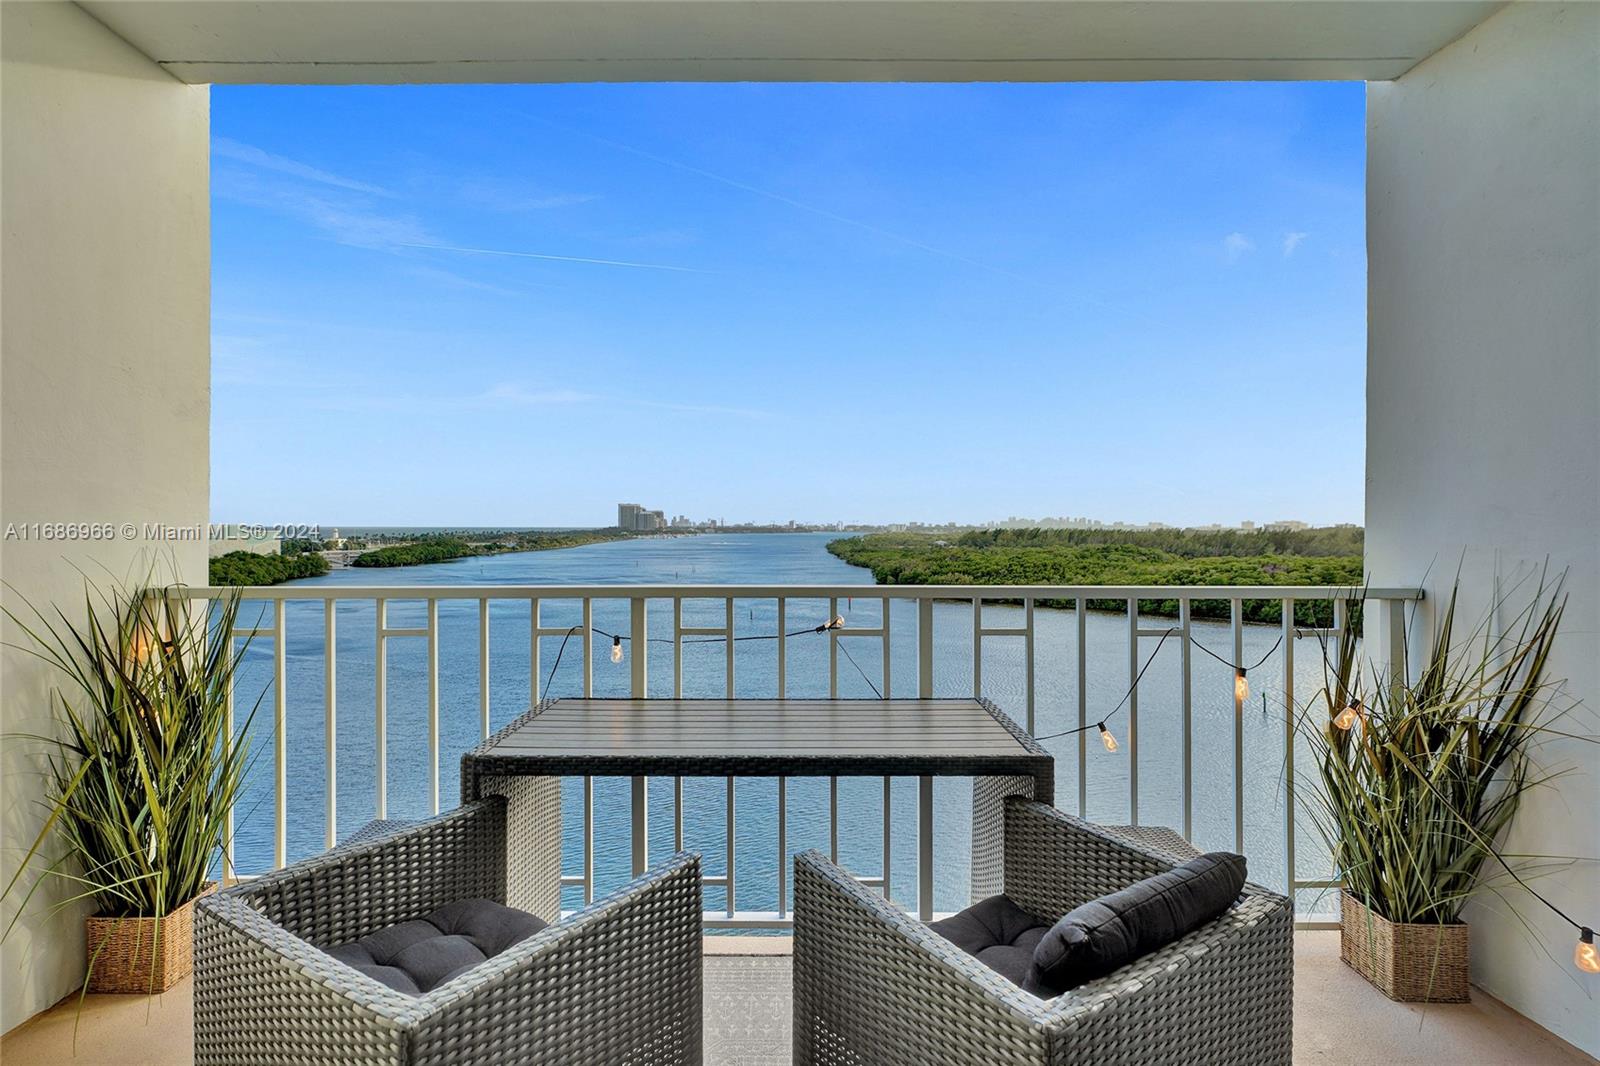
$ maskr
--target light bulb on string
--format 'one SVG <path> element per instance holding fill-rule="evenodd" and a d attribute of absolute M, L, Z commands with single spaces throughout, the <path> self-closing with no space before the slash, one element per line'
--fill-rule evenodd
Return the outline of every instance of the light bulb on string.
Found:
<path fill-rule="evenodd" d="M 1333 725 L 1341 730 L 1349 731 L 1361 717 L 1361 701 L 1357 698 L 1351 701 L 1333 720 Z"/>
<path fill-rule="evenodd" d="M 1575 950 L 1574 961 L 1576 966 L 1580 971 L 1593 974 L 1600 973 L 1600 955 L 1594 941 L 1594 931 L 1588 927 L 1581 927 L 1579 940 Z"/>
<path fill-rule="evenodd" d="M 1237 667 L 1234 682 L 1234 694 L 1236 702 L 1241 704 L 1249 699 L 1250 689 L 1245 668 Z"/>
<path fill-rule="evenodd" d="M 620 635 L 613 637 L 613 644 L 611 649 L 610 658 L 613 663 L 619 663 L 623 661 L 624 654 Z"/>
<path fill-rule="evenodd" d="M 1102 742 L 1106 750 L 1111 753 L 1117 752 L 1118 748 L 1118 743 L 1115 738 L 1106 727 L 1103 721 L 1097 725 Z"/>
<path fill-rule="evenodd" d="M 829 628 L 835 630 L 842 629 L 845 624 L 844 616 L 840 615 L 833 618 L 829 624 Z"/>

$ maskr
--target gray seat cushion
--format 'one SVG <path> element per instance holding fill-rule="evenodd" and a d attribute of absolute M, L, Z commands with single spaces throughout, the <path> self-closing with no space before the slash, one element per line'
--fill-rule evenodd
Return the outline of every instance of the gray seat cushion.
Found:
<path fill-rule="evenodd" d="M 1049 927 L 1047 923 L 1023 910 L 1005 895 L 997 895 L 983 900 L 948 918 L 930 923 L 931 929 L 1019 986 L 1024 984 L 1031 967 L 1035 949 Z"/>
<path fill-rule="evenodd" d="M 420 919 L 386 927 L 357 940 L 325 949 L 327 954 L 398 991 L 414 995 L 424 994 L 545 928 L 547 923 L 532 914 L 485 899 L 468 899 L 449 904 Z"/>

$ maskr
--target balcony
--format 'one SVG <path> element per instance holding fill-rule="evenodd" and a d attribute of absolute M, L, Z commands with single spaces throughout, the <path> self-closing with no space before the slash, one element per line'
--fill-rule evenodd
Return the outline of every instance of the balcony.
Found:
<path fill-rule="evenodd" d="M 265 694 L 249 735 L 260 757 L 225 859 L 229 878 L 248 878 L 338 843 L 369 818 L 420 818 L 454 806 L 460 756 L 530 704 L 557 696 L 733 697 L 986 695 L 1037 737 L 1092 723 L 1120 703 L 1116 755 L 1085 731 L 1042 742 L 1057 757 L 1058 805 L 1100 822 L 1170 825 L 1203 846 L 1239 850 L 1250 858 L 1252 879 L 1295 897 L 1295 1060 L 1314 1063 L 1437 1061 L 1445 1052 L 1472 1063 L 1589 1060 L 1480 992 L 1472 1005 L 1416 1007 L 1390 1003 L 1339 962 L 1326 853 L 1295 812 L 1298 792 L 1316 779 L 1294 739 L 1293 709 L 1321 688 L 1323 642 L 1352 620 L 1359 596 L 1371 639 L 1396 639 L 1421 592 L 1409 589 L 810 586 L 325 586 L 246 589 L 234 640 L 243 651 L 235 713 Z M 789 1062 L 791 864 L 794 853 L 815 846 L 844 861 L 864 884 L 928 919 L 965 906 L 970 846 L 966 791 L 941 778 L 938 791 L 895 777 L 862 789 L 859 779 L 748 778 L 623 780 L 583 777 L 563 782 L 563 907 L 577 909 L 676 847 L 701 851 L 706 864 L 705 1037 L 708 1063 Z M 80 1017 L 71 999 L 6 1037 L 5 1054 L 26 1062 L 188 1062 L 192 1054 L 192 981 L 154 1000 L 90 996 Z M 1250 665 L 1251 695 L 1240 700 L 1230 663 Z M 227 590 L 193 589 L 182 594 L 208 600 Z M 632 839 L 634 825 L 651 825 L 641 846 Z M 1273 609 L 1276 624 L 1245 623 Z"/>
<path fill-rule="evenodd" d="M 1600 701 L 1593 634 L 1600 629 L 1600 502 L 1595 340 L 1600 334 L 1595 66 L 1598 10 L 1592 5 L 1463 2 L 1294 5 L 1072 3 L 997 5 L 958 1 L 896 5 L 732 3 L 713 20 L 699 4 L 546 4 L 286 5 L 103 3 L 5 4 L 5 255 L 30 269 L 6 275 L 3 502 L 7 522 L 201 526 L 210 518 L 212 398 L 208 84 L 618 80 L 1369 80 L 1365 196 L 1368 303 L 1365 407 L 1330 410 L 1296 336 L 1283 338 L 1284 366 L 1310 385 L 1303 408 L 1266 410 L 1238 380 L 1224 405 L 1195 402 L 1192 422 L 1305 456 L 1308 480 L 1327 449 L 1366 449 L 1366 570 L 1394 595 L 1366 613 L 1370 646 L 1387 658 L 1402 640 L 1409 585 L 1427 586 L 1422 618 L 1458 576 L 1465 601 L 1481 607 L 1529 569 L 1569 573 L 1570 625 L 1551 666 L 1591 714 Z M 262 596 L 244 691 L 274 682 L 253 733 L 261 760 L 227 860 L 228 874 L 251 878 L 323 851 L 378 814 L 413 818 L 453 805 L 456 755 L 539 696 L 586 694 L 987 694 L 1041 738 L 1077 726 L 1122 698 L 1148 648 L 1155 665 L 1123 711 L 1118 755 L 1081 736 L 1044 741 L 1057 756 L 1060 806 L 1097 822 L 1170 825 L 1204 847 L 1242 847 L 1257 879 L 1295 894 L 1296 1057 L 1305 1062 L 1592 1063 L 1551 1034 L 1600 1052 L 1595 977 L 1567 971 L 1571 929 L 1522 890 L 1473 912 L 1472 975 L 1544 1030 L 1475 989 L 1471 1006 L 1404 1007 L 1384 1000 L 1334 959 L 1324 856 L 1291 811 L 1306 777 L 1282 710 L 1315 683 L 1314 639 L 1289 635 L 1254 673 L 1248 706 L 1231 696 L 1227 669 L 1184 642 L 1153 635 L 1179 624 L 1227 662 L 1253 662 L 1281 634 L 1240 620 L 1155 615 L 1143 589 L 1094 591 L 1136 603 L 1118 615 L 1045 607 L 1041 590 L 943 590 L 927 603 L 905 590 L 626 589 L 359 591 L 304 603 L 294 592 Z M 565 784 L 564 905 L 573 908 L 629 875 L 636 853 L 661 855 L 682 840 L 705 854 L 713 878 L 705 915 L 712 1061 L 783 1061 L 784 961 L 722 954 L 785 945 L 787 857 L 800 845 L 832 849 L 861 879 L 919 915 L 959 905 L 969 846 L 959 789 L 936 789 L 929 803 L 903 779 L 835 795 L 828 781 L 575 781 Z M 191 1034 L 187 984 L 158 1000 L 90 998 L 83 1013 L 55 1002 L 83 976 L 78 910 L 25 918 L 4 946 L 2 1057 L 8 1062 L 186 1062 Z M 170 545 L 146 533 L 112 542 L 6 541 L 4 605 L 73 603 L 85 573 L 129 574 Z M 1592 745 L 1554 737 L 1547 762 L 1578 769 L 1532 796 L 1505 839 L 1516 853 L 1593 857 L 1598 774 Z M 48 671 L 6 650 L 4 733 L 36 732 L 48 726 Z M 1048 401 L 1071 424 L 1135 434 L 1138 389 L 1110 404 L 1062 387 Z M 6 854 L 38 832 L 31 768 L 4 746 Z M 1539 892 L 1591 924 L 1600 902 L 1590 865 L 1542 881 Z M 731 638 L 780 632 L 845 614 L 844 629 L 774 641 Z M 993 433 L 982 440 L 997 462 L 1039 462 L 1038 454 Z M 187 543 L 174 560 L 187 581 L 204 581 L 204 552 Z M 1228 599 L 1319 597 L 1319 590 L 1211 590 Z M 974 395 L 974 424 L 1008 418 Z M 626 636 L 623 663 L 612 663 L 604 631 Z M 636 814 L 653 833 L 634 847 Z"/>

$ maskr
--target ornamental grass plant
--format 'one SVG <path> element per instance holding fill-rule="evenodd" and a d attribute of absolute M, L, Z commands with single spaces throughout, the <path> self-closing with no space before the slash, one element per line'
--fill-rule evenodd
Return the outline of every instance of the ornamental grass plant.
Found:
<path fill-rule="evenodd" d="M 1459 922 L 1463 906 L 1482 888 L 1496 889 L 1501 876 L 1519 881 L 1535 872 L 1541 857 L 1501 855 L 1496 844 L 1528 792 L 1560 774 L 1539 771 L 1528 751 L 1569 708 L 1561 706 L 1561 682 L 1548 679 L 1547 668 L 1566 603 L 1559 579 L 1549 584 L 1542 576 L 1531 599 L 1500 626 L 1510 606 L 1505 597 L 1496 598 L 1482 622 L 1463 639 L 1456 628 L 1458 582 L 1437 621 L 1431 650 L 1414 682 L 1402 662 L 1385 671 L 1363 670 L 1355 627 L 1345 627 L 1332 647 L 1324 647 L 1325 688 L 1300 719 L 1320 765 L 1321 790 L 1307 790 L 1310 812 L 1327 843 L 1344 891 L 1389 923 L 1442 925 Z"/>
<path fill-rule="evenodd" d="M 70 887 L 53 911 L 88 899 L 103 918 L 162 918 L 196 898 L 211 879 L 247 769 L 247 738 L 254 707 L 231 729 L 230 694 L 240 658 L 233 635 L 239 609 L 238 593 L 207 604 L 148 585 L 96 588 L 86 581 L 82 614 L 74 621 L 57 605 L 48 613 L 29 603 L 29 618 L 6 612 L 28 641 L 14 646 L 55 667 L 59 680 L 51 694 L 54 734 L 16 737 L 38 746 L 44 824 L 0 898 L 23 892 L 6 934 L 46 880 L 65 881 Z"/>

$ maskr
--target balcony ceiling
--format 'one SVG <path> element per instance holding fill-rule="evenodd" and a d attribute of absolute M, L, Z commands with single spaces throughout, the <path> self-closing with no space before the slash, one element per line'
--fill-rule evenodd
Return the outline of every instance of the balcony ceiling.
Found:
<path fill-rule="evenodd" d="M 366 83 L 829 80 L 981 81 L 1393 79 L 1470 29 L 1503 4 L 1470 0 L 1179 0 L 1151 3 L 1072 0 L 791 0 L 280 0 L 264 4 L 219 0 L 85 0 L 79 5 L 185 83 Z"/>

